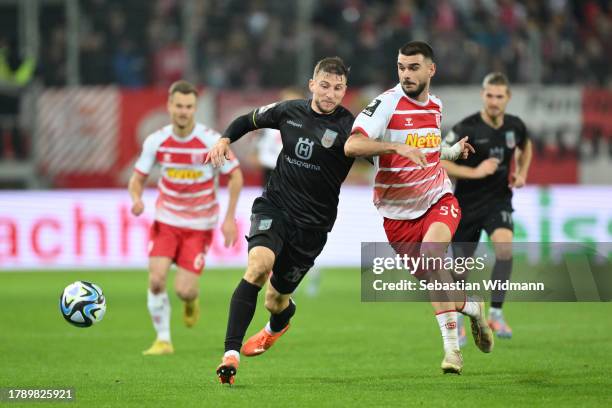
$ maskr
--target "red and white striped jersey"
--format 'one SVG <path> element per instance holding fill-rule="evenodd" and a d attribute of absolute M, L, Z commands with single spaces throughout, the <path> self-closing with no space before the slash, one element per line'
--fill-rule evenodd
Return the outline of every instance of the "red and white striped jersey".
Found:
<path fill-rule="evenodd" d="M 183 138 L 173 135 L 172 125 L 167 126 L 148 136 L 144 142 L 142 153 L 135 165 L 135 171 L 147 176 L 157 162 L 161 167 L 161 176 L 158 183 L 159 195 L 156 204 L 155 220 L 178 227 L 200 230 L 214 229 L 218 220 L 219 207 L 216 196 L 217 173 L 228 174 L 240 166 L 234 154 L 220 169 L 215 169 L 210 163 L 205 165 L 204 161 L 208 152 L 221 136 L 219 133 L 197 122 L 191 134 Z"/>
<path fill-rule="evenodd" d="M 374 188 L 374 203 L 380 214 L 387 218 L 400 220 L 417 218 L 422 215 L 445 194 L 452 192 L 451 183 L 446 172 L 440 164 L 441 140 L 440 126 L 442 109 L 442 103 L 438 98 L 430 94 L 427 101 L 422 103 L 406 96 L 400 84 L 375 98 L 357 117 L 353 126 L 353 131 L 359 131 L 370 138 L 387 142 L 405 143 L 418 148 L 425 154 L 428 163 L 422 170 L 412 161 L 396 154 L 384 154 L 375 158 L 376 174 Z"/>

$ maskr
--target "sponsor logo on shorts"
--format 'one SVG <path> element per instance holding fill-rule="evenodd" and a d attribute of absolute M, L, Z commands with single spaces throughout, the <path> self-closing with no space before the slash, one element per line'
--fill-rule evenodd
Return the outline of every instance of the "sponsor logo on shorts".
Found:
<path fill-rule="evenodd" d="M 262 231 L 269 230 L 271 226 L 273 220 L 271 219 L 262 219 L 259 224 L 258 229 Z"/>

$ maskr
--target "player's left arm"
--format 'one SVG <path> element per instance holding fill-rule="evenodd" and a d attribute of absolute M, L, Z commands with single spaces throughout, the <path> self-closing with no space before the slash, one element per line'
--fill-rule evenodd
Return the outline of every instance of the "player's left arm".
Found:
<path fill-rule="evenodd" d="M 510 188 L 519 188 L 523 187 L 526 183 L 528 172 L 532 158 L 532 143 L 530 139 L 527 139 L 522 147 L 517 147 L 515 151 L 514 157 L 515 161 L 515 170 L 511 177 L 510 184 Z"/>
<path fill-rule="evenodd" d="M 238 233 L 236 222 L 236 209 L 239 196 L 243 186 L 243 176 L 241 170 L 237 161 L 230 151 L 230 158 L 234 158 L 228 164 L 227 168 L 222 168 L 222 172 L 229 174 L 228 186 L 229 200 L 224 220 L 221 227 L 222 232 L 224 236 L 224 244 L 226 248 L 234 245 L 236 241 Z"/>

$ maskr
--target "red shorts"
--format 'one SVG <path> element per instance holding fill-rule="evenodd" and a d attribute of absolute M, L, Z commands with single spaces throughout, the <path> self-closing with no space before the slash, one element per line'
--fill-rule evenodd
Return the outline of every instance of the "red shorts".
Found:
<path fill-rule="evenodd" d="M 448 193 L 443 196 L 419 218 L 410 220 L 395 220 L 384 217 L 384 228 L 389 242 L 422 242 L 424 236 L 431 225 L 435 222 L 441 222 L 448 226 L 452 237 L 455 233 L 461 218 L 461 211 L 457 200 L 454 195 Z"/>
<path fill-rule="evenodd" d="M 441 222 L 448 226 L 451 233 L 451 238 L 455 234 L 461 218 L 461 211 L 457 200 L 454 195 L 448 193 L 443 196 L 419 218 L 410 220 L 395 220 L 384 217 L 384 227 L 388 240 L 398 254 L 406 254 L 410 256 L 417 256 L 421 251 L 421 245 L 403 244 L 406 243 L 421 243 L 430 226 L 436 222 Z M 419 270 L 414 274 L 418 277 L 427 271 L 423 270 Z M 441 250 L 446 250 L 446 243 Z"/>
<path fill-rule="evenodd" d="M 200 275 L 205 264 L 205 256 L 212 242 L 213 230 L 196 230 L 172 226 L 155 220 L 150 230 L 149 256 L 167 257 L 172 259 L 177 266 Z"/>

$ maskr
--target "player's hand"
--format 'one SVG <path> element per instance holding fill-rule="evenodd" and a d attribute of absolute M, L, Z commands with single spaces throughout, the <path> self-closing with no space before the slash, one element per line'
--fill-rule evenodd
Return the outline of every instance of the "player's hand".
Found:
<path fill-rule="evenodd" d="M 467 159 L 470 153 L 475 153 L 475 150 L 473 146 L 469 143 L 468 142 L 468 136 L 466 136 L 457 142 L 460 144 L 461 148 L 461 154 L 460 158 L 465 159 Z"/>
<path fill-rule="evenodd" d="M 414 147 L 404 144 L 399 144 L 395 149 L 397 154 L 398 154 L 409 159 L 419 166 L 424 168 L 427 164 L 425 153 L 424 155 L 419 148 Z"/>
<path fill-rule="evenodd" d="M 134 202 L 131 209 L 131 213 L 136 216 L 138 216 L 142 214 L 144 210 L 144 203 L 140 200 Z"/>
<path fill-rule="evenodd" d="M 204 162 L 204 164 L 211 162 L 214 167 L 219 167 L 223 165 L 225 161 L 230 159 L 230 150 L 229 146 L 230 142 L 228 138 L 220 138 L 213 147 L 208 153 Z"/>
<path fill-rule="evenodd" d="M 525 177 L 524 177 L 518 173 L 511 174 L 511 178 L 509 186 L 511 188 L 522 188 L 526 183 Z"/>
<path fill-rule="evenodd" d="M 488 158 L 480 163 L 476 168 L 476 174 L 478 178 L 483 178 L 487 176 L 491 175 L 495 173 L 497 169 L 500 161 L 496 158 Z"/>
<path fill-rule="evenodd" d="M 225 239 L 224 244 L 226 248 L 228 248 L 234 245 L 236 241 L 237 237 L 237 226 L 235 220 L 232 218 L 226 218 L 221 226 L 221 230 Z"/>

